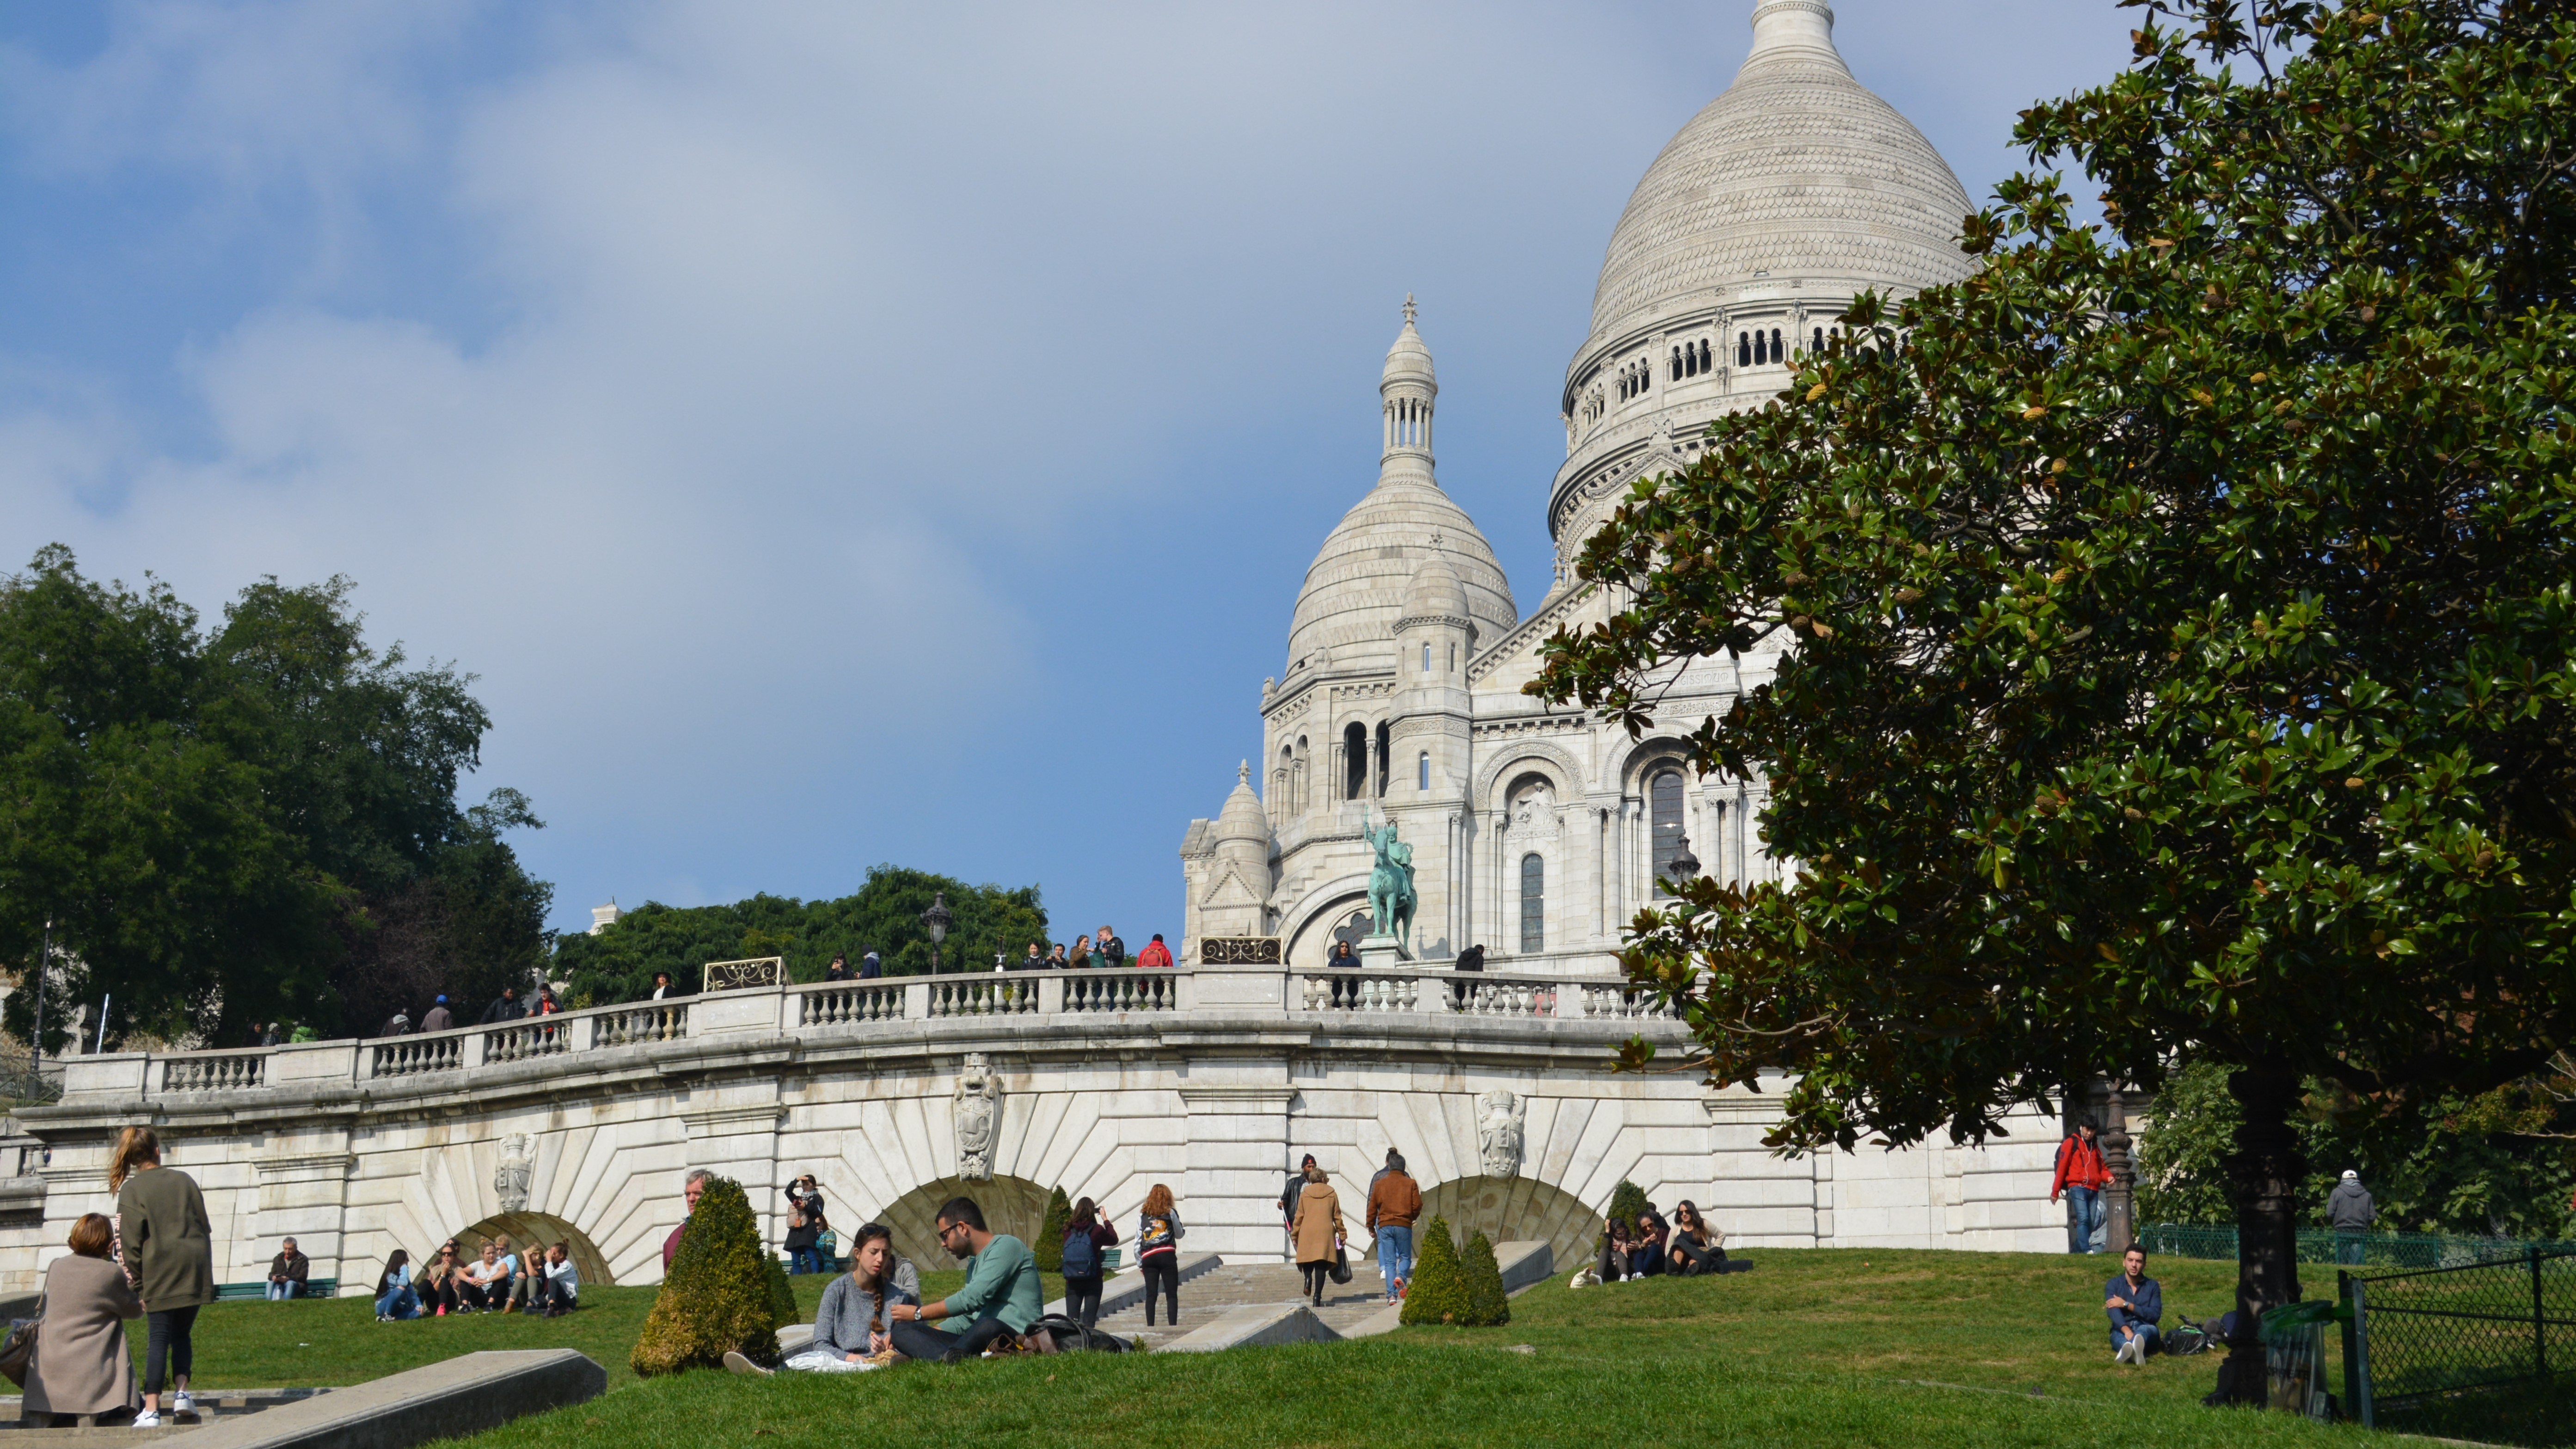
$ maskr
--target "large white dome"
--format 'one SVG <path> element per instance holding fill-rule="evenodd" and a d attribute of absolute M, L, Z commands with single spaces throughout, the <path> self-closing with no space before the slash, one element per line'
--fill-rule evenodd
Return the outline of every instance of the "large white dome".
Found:
<path fill-rule="evenodd" d="M 1953 172 L 1922 134 L 1899 113 L 1853 78 L 1831 43 L 1832 12 L 1825 0 L 1768 0 L 1754 14 L 1755 43 L 1734 84 L 1687 123 L 1647 169 L 1615 229 L 1599 279 L 1587 352 L 1667 313 L 1761 277 L 1913 290 L 1963 279 L 1972 268 L 1955 241 L 1972 205 Z"/>

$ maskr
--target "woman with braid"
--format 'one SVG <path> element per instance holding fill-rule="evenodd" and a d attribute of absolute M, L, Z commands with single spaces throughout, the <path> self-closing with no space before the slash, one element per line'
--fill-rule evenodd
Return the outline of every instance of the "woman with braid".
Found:
<path fill-rule="evenodd" d="M 892 1252 L 890 1228 L 871 1222 L 857 1230 L 851 1255 L 852 1271 L 836 1278 L 824 1289 L 810 1346 L 787 1359 L 782 1367 L 797 1372 L 850 1372 L 874 1369 L 892 1361 L 886 1309 L 893 1303 L 920 1305 L 919 1276 L 914 1264 Z M 737 1351 L 725 1354 L 726 1367 L 737 1373 L 765 1376 L 773 1371 L 759 1367 Z"/>

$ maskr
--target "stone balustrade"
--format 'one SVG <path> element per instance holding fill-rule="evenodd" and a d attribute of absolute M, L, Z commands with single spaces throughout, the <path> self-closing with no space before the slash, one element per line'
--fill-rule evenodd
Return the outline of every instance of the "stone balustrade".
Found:
<path fill-rule="evenodd" d="M 159 1052 L 74 1058 L 67 1064 L 66 1097 L 163 1097 L 418 1079 L 425 1085 L 445 1075 L 653 1043 L 762 1034 L 792 1038 L 899 1029 L 913 1023 L 999 1018 L 1029 1021 L 1267 1011 L 1602 1021 L 1672 1017 L 1670 1005 L 1618 982 L 1568 973 L 1462 973 L 1439 967 L 1363 970 L 1185 967 L 996 972 L 748 988 L 659 1001 L 621 1004 L 397 1038 L 313 1043 L 236 1050 Z"/>

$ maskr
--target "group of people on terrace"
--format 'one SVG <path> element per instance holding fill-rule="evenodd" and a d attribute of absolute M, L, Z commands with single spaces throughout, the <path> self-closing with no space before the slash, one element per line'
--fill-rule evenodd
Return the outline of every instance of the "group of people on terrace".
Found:
<path fill-rule="evenodd" d="M 540 984 L 533 996 L 523 999 L 516 984 L 506 985 L 500 994 L 487 1006 L 477 1021 L 480 1026 L 500 1025 L 526 1018 L 557 1014 L 564 1010 L 551 984 Z M 445 994 L 439 994 L 415 1025 L 409 1014 L 399 1009 L 379 1028 L 378 1037 L 435 1033 L 453 1029 L 458 1025 Z"/>
<path fill-rule="evenodd" d="M 1125 942 L 1117 936 L 1112 926 L 1103 923 L 1096 935 L 1080 935 L 1069 949 L 1065 944 L 1033 939 L 1027 943 L 1025 955 L 1012 961 L 997 954 L 994 970 L 1082 969 L 1127 967 L 1131 964 Z M 1174 957 L 1158 932 L 1133 959 L 1132 966 L 1142 969 L 1166 969 L 1174 965 Z"/>

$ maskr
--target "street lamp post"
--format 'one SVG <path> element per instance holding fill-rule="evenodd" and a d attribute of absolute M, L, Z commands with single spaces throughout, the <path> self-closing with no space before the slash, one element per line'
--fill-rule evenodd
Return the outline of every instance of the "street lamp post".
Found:
<path fill-rule="evenodd" d="M 1675 857 L 1669 862 L 1670 877 L 1677 881 L 1685 881 L 1698 875 L 1702 864 L 1691 854 L 1686 833 L 1677 837 Z"/>
<path fill-rule="evenodd" d="M 920 920 L 930 938 L 933 948 L 932 975 L 938 975 L 940 960 L 940 947 L 953 921 L 950 911 L 944 906 L 944 892 L 935 892 L 933 905 L 920 914 Z"/>

